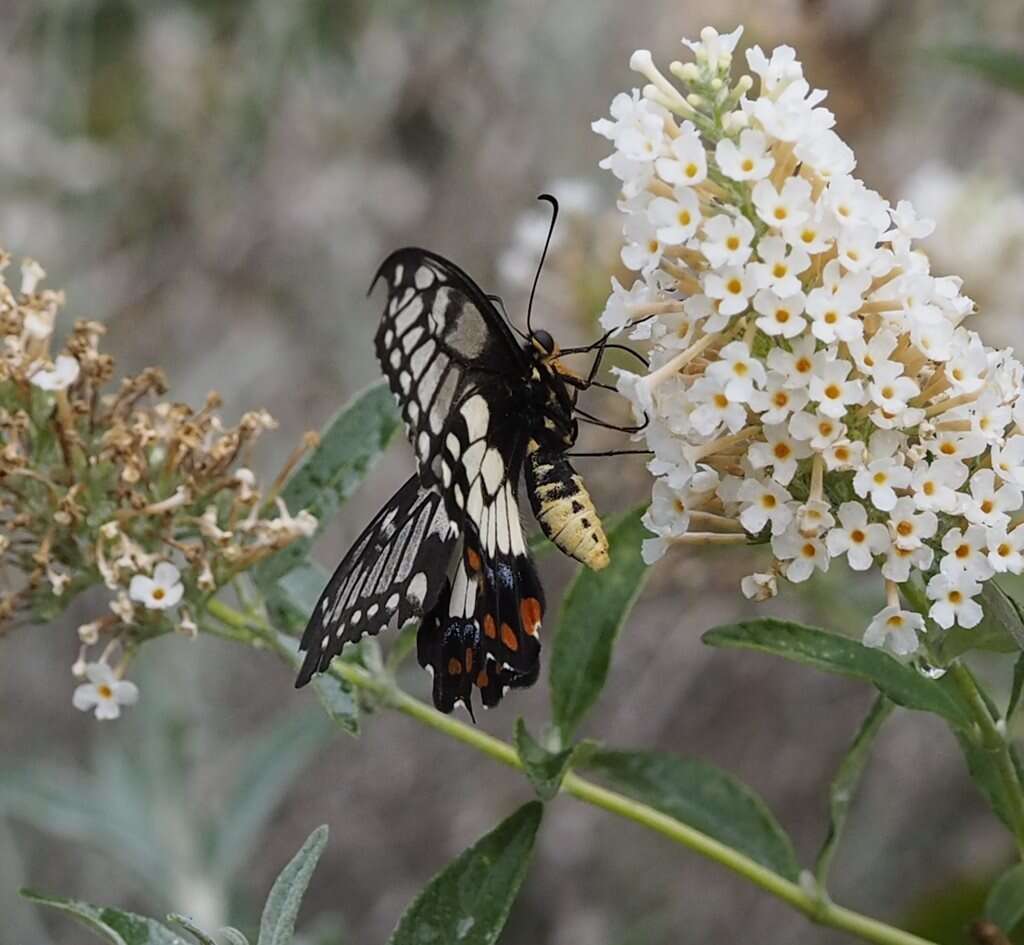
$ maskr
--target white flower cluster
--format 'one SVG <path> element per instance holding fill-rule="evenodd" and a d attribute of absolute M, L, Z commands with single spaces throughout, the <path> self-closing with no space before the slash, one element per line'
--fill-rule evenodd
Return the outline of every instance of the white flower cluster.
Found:
<path fill-rule="evenodd" d="M 905 201 L 894 207 L 854 176 L 855 156 L 833 129 L 834 116 L 821 105 L 826 93 L 810 88 L 792 48 L 746 51 L 751 76 L 731 77 L 732 55 L 742 30 L 723 36 L 708 27 L 690 47 L 696 61 L 669 66 L 681 87 L 660 72 L 647 51 L 635 52 L 630 66 L 650 83 L 613 99 L 610 119 L 595 122 L 594 130 L 613 142 L 614 152 L 601 163 L 622 182 L 623 262 L 641 275 L 628 289 L 615 281 L 601 324 L 650 344 L 651 369 L 645 377 L 620 371 L 618 388 L 649 421 L 642 434 L 654 455 L 648 467 L 656 479 L 646 525 L 655 536 L 645 544 L 645 558 L 653 562 L 674 542 L 770 542 L 773 569 L 744 578 L 741 589 L 752 599 L 776 594 L 779 575 L 798 583 L 842 556 L 855 571 L 879 566 L 886 585 L 886 605 L 868 626 L 864 642 L 903 655 L 916 651 L 924 617 L 901 607 L 899 587 L 919 571 L 931 602 L 929 617 L 941 627 L 978 625 L 982 583 L 998 572 L 1024 572 L 1024 403 L 1021 364 L 1007 351 L 992 350 L 962 324 L 974 307 L 956 277 L 931 275 L 927 258 L 912 246 L 934 228 Z"/>

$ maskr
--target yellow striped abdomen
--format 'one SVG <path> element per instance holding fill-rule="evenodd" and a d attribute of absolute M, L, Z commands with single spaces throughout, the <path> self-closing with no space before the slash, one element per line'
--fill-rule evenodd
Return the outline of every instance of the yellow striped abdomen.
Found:
<path fill-rule="evenodd" d="M 543 450 L 536 441 L 530 441 L 527 448 L 526 479 L 531 506 L 544 534 L 563 552 L 594 570 L 602 570 L 609 562 L 608 544 L 598 512 L 578 473 L 574 470 L 564 452 Z"/>

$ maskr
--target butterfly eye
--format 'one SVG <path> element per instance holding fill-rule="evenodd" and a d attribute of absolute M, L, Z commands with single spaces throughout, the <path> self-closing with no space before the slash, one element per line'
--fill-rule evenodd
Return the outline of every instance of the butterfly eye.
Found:
<path fill-rule="evenodd" d="M 551 334 L 544 330 L 537 330 L 532 333 L 532 339 L 535 345 L 547 355 L 553 354 L 555 350 L 555 342 Z"/>

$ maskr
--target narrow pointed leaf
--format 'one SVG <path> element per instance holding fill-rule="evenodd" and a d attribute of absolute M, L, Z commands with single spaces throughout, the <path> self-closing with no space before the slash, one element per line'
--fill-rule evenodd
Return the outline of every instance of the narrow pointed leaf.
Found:
<path fill-rule="evenodd" d="M 201 945 L 218 945 L 218 943 L 209 935 L 193 923 L 191 919 L 186 916 L 175 913 L 171 913 L 165 918 L 168 924 L 179 927 L 190 935 Z"/>
<path fill-rule="evenodd" d="M 404 913 L 388 945 L 493 945 L 501 933 L 526 874 L 543 810 L 542 803 L 534 801 L 525 805 L 465 851 L 430 881 Z"/>
<path fill-rule="evenodd" d="M 984 914 L 987 919 L 994 923 L 1004 932 L 1011 933 L 1024 917 L 1024 864 L 1018 863 L 1007 870 L 997 879 L 991 888 L 985 902 Z"/>
<path fill-rule="evenodd" d="M 298 637 L 304 629 L 319 597 L 329 580 L 330 574 L 315 562 L 307 560 L 298 564 L 287 573 L 275 581 L 263 582 L 261 586 L 273 625 L 281 632 Z"/>
<path fill-rule="evenodd" d="M 1022 693 L 1024 689 L 1024 653 L 1022 653 L 1015 663 L 1011 691 L 1006 712 L 1006 718 L 1008 723 L 1012 718 L 1019 704 Z"/>
<path fill-rule="evenodd" d="M 342 503 L 349 497 L 383 451 L 399 426 L 400 420 L 392 395 L 385 382 L 378 382 L 358 394 L 335 415 L 321 431 L 319 445 L 310 452 L 292 475 L 280 496 L 293 515 L 304 509 L 316 516 L 319 531 L 331 520 Z M 270 559 L 258 569 L 258 583 L 266 584 L 285 574 L 304 560 L 313 541 L 313 537 L 293 543 Z"/>
<path fill-rule="evenodd" d="M 218 876 L 230 877 L 247 861 L 264 828 L 287 792 L 318 751 L 334 733 L 334 729 L 319 711 L 311 707 L 278 719 L 271 728 L 252 737 L 245 745 L 241 754 L 245 762 L 235 774 L 232 789 L 227 796 L 217 823 L 211 858 Z"/>
<path fill-rule="evenodd" d="M 257 945 L 291 945 L 295 924 L 300 906 L 313 872 L 328 839 L 328 827 L 321 824 L 307 839 L 300 850 L 279 875 L 271 890 L 263 911 Z"/>
<path fill-rule="evenodd" d="M 248 939 L 241 931 L 233 927 L 228 926 L 220 928 L 218 933 L 227 945 L 249 945 Z"/>
<path fill-rule="evenodd" d="M 728 845 L 788 879 L 796 880 L 800 872 L 791 841 L 760 797 L 735 777 L 709 764 L 659 752 L 638 752 L 597 749 L 579 765 L 600 782 Z"/>
<path fill-rule="evenodd" d="M 580 722 L 596 701 L 607 680 L 615 640 L 642 588 L 648 570 L 641 557 L 641 544 L 647 533 L 641 522 L 643 509 L 639 508 L 620 518 L 608 531 L 610 547 L 610 564 L 600 572 L 582 569 L 572 583 L 564 599 L 552 648 L 550 674 L 553 717 L 564 742 L 568 742 Z"/>
<path fill-rule="evenodd" d="M 912 667 L 902 664 L 881 650 L 870 648 L 856 641 L 815 628 L 773 619 L 759 619 L 715 628 L 706 632 L 702 639 L 711 646 L 754 650 L 773 654 L 829 672 L 871 682 L 892 701 L 905 707 L 938 714 L 960 728 L 969 728 L 972 722 L 968 710 L 959 699 L 948 678 L 928 679 Z"/>
<path fill-rule="evenodd" d="M 515 745 L 527 776 L 542 801 L 551 800 L 559 791 L 565 775 L 579 758 L 588 754 L 593 748 L 593 742 L 582 742 L 559 751 L 551 751 L 536 741 L 526 728 L 524 721 L 520 718 L 516 721 L 515 734 Z"/>
<path fill-rule="evenodd" d="M 328 574 L 316 564 L 307 561 L 265 589 L 268 610 L 275 627 L 282 631 L 279 636 L 282 646 L 291 654 L 290 661 L 297 671 L 302 662 L 302 655 L 298 649 L 298 642 L 292 634 L 300 633 L 305 626 L 320 594 L 328 581 Z M 359 735 L 359 704 L 351 687 L 341 679 L 325 674 L 317 674 L 311 684 L 318 699 L 330 718 L 351 735 Z"/>
<path fill-rule="evenodd" d="M 1001 49 L 986 45 L 968 45 L 964 44 L 931 49 L 926 52 L 948 62 L 966 68 L 992 83 L 1024 95 L 1024 56 L 1019 52 L 1008 49 Z"/>
<path fill-rule="evenodd" d="M 1007 826 L 1012 828 L 1011 803 L 1007 795 L 1004 780 L 999 766 L 997 753 L 978 743 L 971 733 L 956 731 L 955 734 L 965 758 L 970 776 L 975 785 L 985 797 L 993 811 Z"/>
<path fill-rule="evenodd" d="M 852 799 L 870 755 L 876 737 L 882 725 L 894 709 L 894 704 L 883 695 L 878 695 L 845 755 L 830 788 L 829 797 L 829 826 L 827 835 L 816 861 L 815 871 L 820 888 L 826 888 L 829 867 L 841 837 Z"/>
<path fill-rule="evenodd" d="M 72 917 L 110 945 L 193 945 L 185 939 L 155 920 L 120 910 L 92 905 L 84 902 L 56 897 L 28 890 L 22 890 L 21 895 L 30 902 L 60 911 Z"/>

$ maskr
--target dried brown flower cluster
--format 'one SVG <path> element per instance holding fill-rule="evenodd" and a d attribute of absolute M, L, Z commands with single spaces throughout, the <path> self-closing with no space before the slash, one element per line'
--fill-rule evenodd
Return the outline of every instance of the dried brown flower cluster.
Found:
<path fill-rule="evenodd" d="M 102 664 L 117 655 L 119 663 L 140 641 L 176 629 L 193 634 L 205 601 L 234 576 L 316 528 L 316 520 L 304 510 L 292 515 L 277 495 L 290 469 L 316 437 L 309 434 L 264 495 L 245 461 L 255 438 L 276 424 L 264 410 L 247 412 L 235 428 L 225 428 L 216 413 L 221 397 L 212 392 L 200 410 L 164 399 L 167 383 L 159 368 L 149 368 L 114 385 L 114 360 L 98 348 L 105 328 L 93 321 L 77 321 L 59 352 L 54 349 L 54 327 L 64 294 L 38 288 L 44 271 L 31 260 L 21 266 L 21 286 L 16 292 L 3 277 L 11 258 L 0 250 L 0 326 L 3 332 L 0 376 L 0 634 L 18 625 L 50 621 L 79 592 L 101 584 L 111 593 L 110 611 L 78 629 L 84 651 L 75 668 L 80 675 L 85 668 L 84 648 L 103 643 Z"/>

